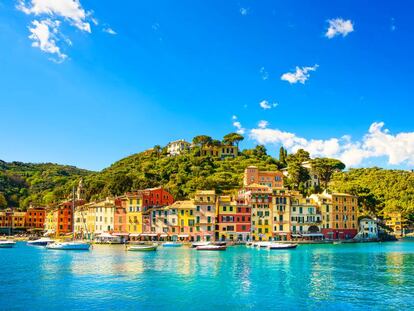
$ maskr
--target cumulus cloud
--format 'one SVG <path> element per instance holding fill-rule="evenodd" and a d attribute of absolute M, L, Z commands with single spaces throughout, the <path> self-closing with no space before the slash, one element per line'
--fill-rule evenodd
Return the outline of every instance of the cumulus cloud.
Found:
<path fill-rule="evenodd" d="M 262 109 L 266 110 L 274 108 L 278 106 L 278 104 L 276 103 L 271 103 L 266 100 L 264 100 L 260 102 L 259 105 Z"/>
<path fill-rule="evenodd" d="M 235 128 L 238 129 L 235 131 L 239 134 L 243 135 L 245 132 L 246 131 L 245 128 L 242 127 L 241 123 L 237 120 L 237 116 L 233 115 L 232 117 L 233 123 L 232 123 Z"/>
<path fill-rule="evenodd" d="M 248 8 L 241 7 L 239 11 L 242 16 L 246 16 L 248 13 Z"/>
<path fill-rule="evenodd" d="M 310 76 L 309 72 L 314 71 L 320 66 L 316 64 L 317 65 L 315 65 L 311 67 L 301 67 L 296 66 L 296 68 L 295 72 L 291 72 L 285 73 L 281 76 L 281 80 L 287 81 L 291 84 L 295 84 L 299 82 L 303 84 L 308 80 Z"/>
<path fill-rule="evenodd" d="M 328 20 L 329 26 L 325 34 L 326 37 L 330 39 L 335 38 L 333 37 L 341 35 L 344 37 L 348 35 L 350 33 L 354 31 L 353 24 L 351 20 L 345 20 L 341 18 L 335 18 L 337 19 L 332 19 Z"/>
<path fill-rule="evenodd" d="M 56 34 L 58 33 L 58 29 L 60 25 L 60 21 L 53 21 L 49 19 L 40 21 L 34 20 L 29 28 L 30 33 L 32 34 L 28 37 L 33 41 L 32 46 L 40 48 L 44 52 L 56 55 L 59 60 L 63 60 L 68 56 L 61 52 L 60 48 L 56 44 Z"/>
<path fill-rule="evenodd" d="M 265 120 L 262 120 L 258 122 L 258 127 L 262 129 L 266 128 L 269 124 L 269 122 Z"/>
<path fill-rule="evenodd" d="M 61 17 L 70 22 L 74 26 L 83 31 L 91 33 L 91 28 L 89 22 L 86 21 L 88 14 L 82 7 L 82 6 L 78 0 L 31 0 L 29 5 L 28 1 L 20 0 L 18 3 L 17 8 L 23 12 L 27 14 L 32 14 L 36 16 L 43 15 L 48 15 L 51 17 Z"/>
<path fill-rule="evenodd" d="M 353 141 L 349 134 L 338 138 L 320 139 L 306 139 L 295 134 L 277 129 L 272 129 L 268 128 L 259 122 L 258 128 L 251 129 L 249 132 L 249 138 L 260 144 L 275 144 L 282 145 L 291 152 L 295 152 L 301 148 L 309 151 L 312 157 L 332 157 L 340 159 L 349 167 L 359 166 L 364 160 L 374 158 L 385 157 L 390 165 L 414 165 L 414 132 L 391 134 L 389 130 L 384 128 L 384 122 L 373 122 L 361 140 Z"/>
<path fill-rule="evenodd" d="M 17 9 L 28 15 L 32 15 L 36 17 L 31 23 L 29 30 L 32 34 L 28 37 L 33 41 L 32 46 L 38 48 L 44 52 L 56 56 L 59 62 L 65 59 L 67 55 L 61 52 L 61 48 L 58 46 L 58 42 L 64 42 L 68 45 L 72 45 L 71 40 L 65 36 L 58 30 L 62 20 L 79 30 L 87 33 L 91 33 L 90 19 L 96 26 L 99 22 L 91 16 L 91 12 L 85 11 L 79 0 L 18 0 Z"/>
<path fill-rule="evenodd" d="M 102 30 L 107 33 L 112 35 L 116 35 L 118 33 L 111 28 L 109 27 L 106 28 L 103 28 Z"/>

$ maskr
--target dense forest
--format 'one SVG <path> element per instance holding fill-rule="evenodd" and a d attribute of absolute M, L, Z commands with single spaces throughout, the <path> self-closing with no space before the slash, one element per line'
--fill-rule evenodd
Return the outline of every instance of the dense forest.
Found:
<path fill-rule="evenodd" d="M 323 158 L 311 159 L 308 152 L 301 149 L 293 154 L 288 154 L 285 148 L 280 147 L 278 159 L 270 156 L 264 146 L 259 145 L 254 148 L 241 151 L 236 158 L 221 159 L 209 156 L 201 156 L 201 149 L 207 146 L 236 145 L 244 138 L 240 135 L 233 133 L 227 135 L 220 141 L 205 135 L 196 136 L 193 140 L 193 147 L 179 156 L 169 156 L 166 147 L 156 146 L 149 150 L 126 157 L 100 172 L 92 172 L 74 167 L 48 163 L 44 164 L 29 164 L 17 162 L 7 163 L 0 160 L 0 208 L 11 207 L 27 208 L 30 203 L 46 205 L 58 202 L 70 194 L 71 188 L 83 177 L 86 199 L 91 200 L 124 193 L 131 190 L 162 186 L 172 193 L 176 199 L 188 198 L 197 189 L 214 189 L 219 193 L 226 193 L 242 186 L 244 168 L 252 164 L 263 170 L 278 170 L 286 167 L 289 174 L 286 184 L 288 188 L 298 190 L 305 194 L 319 192 L 325 189 L 350 193 L 360 196 L 360 206 L 369 214 L 379 214 L 383 210 L 400 210 L 410 218 L 414 211 L 414 173 L 400 170 L 388 170 L 377 168 L 353 169 L 346 171 L 343 163 L 335 159 Z M 320 187 L 306 187 L 310 174 L 317 175 L 321 183 Z M 312 172 L 302 166 L 303 161 L 312 164 Z"/>

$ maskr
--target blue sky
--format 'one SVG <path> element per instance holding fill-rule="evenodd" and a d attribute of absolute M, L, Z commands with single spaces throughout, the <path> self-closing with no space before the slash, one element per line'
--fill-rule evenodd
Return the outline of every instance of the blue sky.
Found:
<path fill-rule="evenodd" d="M 413 3 L 409 1 L 376 1 L 374 8 L 371 1 L 124 1 L 28 0 L 24 1 L 0 0 L 0 158 L 7 161 L 56 162 L 97 170 L 104 168 L 120 158 L 172 140 L 183 138 L 189 140 L 195 135 L 206 134 L 218 138 L 238 129 L 246 138 L 241 147 L 248 148 L 258 143 L 265 143 L 270 154 L 276 155 L 282 143 L 292 152 L 301 147 L 310 150 L 313 156 L 336 156 L 353 167 L 378 165 L 384 167 L 409 169 L 414 166 L 413 87 L 414 28 L 412 24 Z M 50 33 L 49 38 L 38 38 L 46 28 Z M 338 27 L 328 31 L 336 19 Z"/>

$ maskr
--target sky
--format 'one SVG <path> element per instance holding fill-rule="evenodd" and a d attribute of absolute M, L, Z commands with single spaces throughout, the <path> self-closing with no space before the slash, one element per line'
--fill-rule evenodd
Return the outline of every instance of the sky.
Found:
<path fill-rule="evenodd" d="M 333 157 L 341 159 L 348 167 L 378 166 L 387 168 L 410 169 L 414 168 L 414 75 L 414 26 L 412 22 L 413 1 L 367 1 L 356 0 L 344 1 L 260 1 L 182 0 L 178 1 L 38 0 L 0 0 L 0 159 L 7 161 L 54 162 L 98 171 L 126 156 L 178 139 L 191 140 L 195 135 L 204 134 L 220 139 L 227 133 L 236 131 L 244 135 L 243 149 L 264 143 L 270 155 L 277 156 L 281 144 L 293 153 L 300 148 L 308 149 L 313 157 Z"/>

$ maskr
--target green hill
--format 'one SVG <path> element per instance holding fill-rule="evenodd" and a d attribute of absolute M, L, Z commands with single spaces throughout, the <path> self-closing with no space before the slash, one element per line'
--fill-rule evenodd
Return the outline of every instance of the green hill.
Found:
<path fill-rule="evenodd" d="M 11 207 L 19 207 L 26 208 L 30 202 L 45 204 L 57 201 L 70 193 L 71 186 L 81 177 L 91 174 L 91 172 L 71 166 L 60 165 L 51 163 L 34 164 L 32 163 L 12 162 L 8 163 L 0 160 L 0 208 Z"/>

